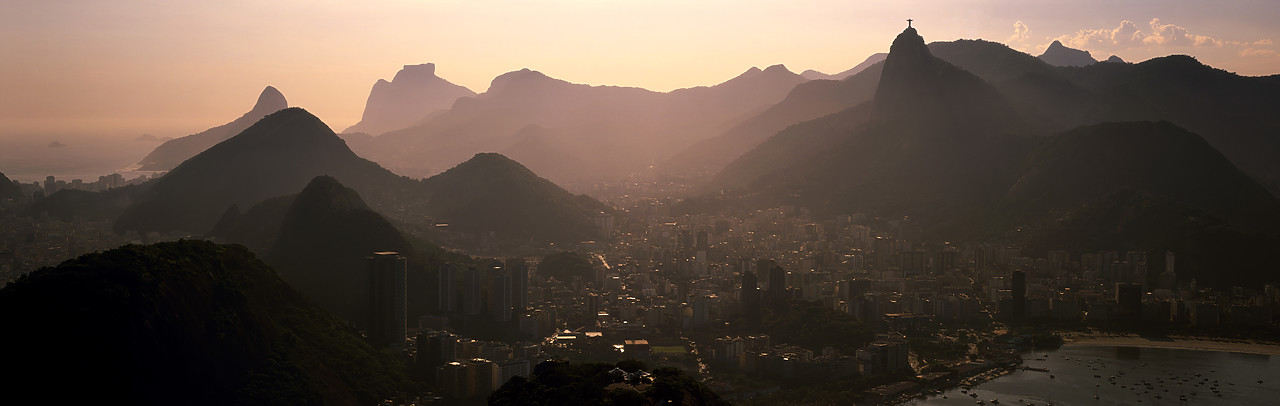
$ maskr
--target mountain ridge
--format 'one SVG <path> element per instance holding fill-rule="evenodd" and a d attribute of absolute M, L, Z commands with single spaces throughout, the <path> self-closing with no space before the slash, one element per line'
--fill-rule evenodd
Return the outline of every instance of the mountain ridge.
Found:
<path fill-rule="evenodd" d="M 184 161 L 215 145 L 236 135 L 267 115 L 288 107 L 287 101 L 282 93 L 272 86 L 267 86 L 260 94 L 255 104 L 251 110 L 233 121 L 198 133 L 166 141 L 158 146 L 138 163 L 141 171 L 161 171 L 170 170 L 176 167 Z"/>
<path fill-rule="evenodd" d="M 375 135 L 412 126 L 429 115 L 450 108 L 458 98 L 474 96 L 476 93 L 464 87 L 452 83 L 436 75 L 436 66 L 432 63 L 415 65 L 406 65 L 396 73 L 392 80 L 378 79 L 373 86 L 367 99 L 361 121 L 345 129 L 342 133 L 364 133 Z"/>

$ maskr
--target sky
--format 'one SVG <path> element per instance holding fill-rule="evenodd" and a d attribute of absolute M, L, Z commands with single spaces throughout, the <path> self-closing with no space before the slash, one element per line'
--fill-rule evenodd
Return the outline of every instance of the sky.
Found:
<path fill-rule="evenodd" d="M 439 76 L 482 93 L 496 75 L 526 67 L 575 83 L 642 87 L 659 91 L 721 83 L 752 67 L 783 64 L 796 73 L 809 69 L 835 74 L 856 65 L 872 53 L 886 51 L 909 17 L 927 42 L 979 38 L 1003 43 L 1037 56 L 1054 40 L 1091 52 L 1099 60 L 1114 54 L 1130 62 L 1172 54 L 1190 54 L 1208 65 L 1245 75 L 1280 74 L 1280 23 L 1280 1 L 1126 0 L 1093 1 L 941 0 L 464 0 L 274 1 L 0 0 L 0 140 L 31 139 L 43 142 L 70 137 L 135 138 L 142 134 L 175 138 L 228 122 L 249 110 L 265 85 L 281 89 L 291 105 L 306 108 L 338 131 L 358 121 L 372 84 L 380 78 L 390 79 L 402 65 L 435 62 Z"/>

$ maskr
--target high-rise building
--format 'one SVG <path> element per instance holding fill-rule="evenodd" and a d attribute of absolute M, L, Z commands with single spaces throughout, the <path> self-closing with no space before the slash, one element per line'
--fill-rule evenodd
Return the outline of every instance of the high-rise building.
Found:
<path fill-rule="evenodd" d="M 698 295 L 693 302 L 693 325 L 699 327 L 704 326 L 710 321 L 710 299 L 705 295 Z"/>
<path fill-rule="evenodd" d="M 437 370 L 438 382 L 442 394 L 448 397 L 458 399 L 467 397 L 468 375 L 468 369 L 467 365 L 456 361 L 442 364 Z"/>
<path fill-rule="evenodd" d="M 452 264 L 447 263 L 440 266 L 438 273 L 437 295 L 438 299 L 438 312 L 442 315 L 449 315 L 457 311 L 454 282 L 457 271 L 456 267 Z"/>
<path fill-rule="evenodd" d="M 395 252 L 376 252 L 367 259 L 369 270 L 371 312 L 368 333 L 369 340 L 376 346 L 383 346 L 403 344 L 406 337 L 407 311 L 406 304 L 407 295 L 406 288 L 407 260 Z"/>
<path fill-rule="evenodd" d="M 1011 319 L 1016 320 L 1022 320 L 1026 314 L 1025 310 L 1026 302 L 1026 276 L 1024 271 L 1012 271 L 1012 282 L 1011 291 L 1012 295 L 1011 302 Z"/>
<path fill-rule="evenodd" d="M 1148 264 L 1147 252 L 1143 251 L 1130 251 L 1126 253 L 1126 261 L 1128 265 L 1128 273 L 1125 277 L 1125 281 L 1131 283 L 1146 284 L 1147 263 Z"/>
<path fill-rule="evenodd" d="M 899 253 L 899 262 L 901 271 L 907 275 L 917 275 L 923 273 L 926 269 L 926 263 L 927 253 L 924 251 L 913 251 L 909 252 L 903 252 Z"/>
<path fill-rule="evenodd" d="M 1126 321 L 1136 321 L 1141 318 L 1143 289 L 1141 284 L 1135 283 L 1117 283 L 1115 290 L 1115 297 L 1118 307 L 1118 315 L 1121 320 Z"/>
<path fill-rule="evenodd" d="M 1167 250 L 1165 258 L 1165 270 L 1158 276 L 1158 288 L 1165 289 L 1173 290 L 1177 289 L 1177 278 L 1175 270 L 1175 254 Z"/>
<path fill-rule="evenodd" d="M 482 311 L 481 282 L 481 278 L 480 271 L 474 267 L 468 267 L 463 276 L 463 290 L 461 298 L 463 315 L 472 316 L 480 315 Z"/>
<path fill-rule="evenodd" d="M 740 299 L 742 303 L 744 316 L 749 327 L 755 328 L 760 326 L 762 315 L 762 310 L 760 292 L 758 286 L 757 277 L 755 273 L 750 271 L 743 271 L 742 280 L 742 286 L 740 295 Z"/>
<path fill-rule="evenodd" d="M 517 258 L 513 257 L 506 260 L 506 268 L 510 276 L 511 284 L 511 304 L 514 312 L 521 314 L 528 309 L 529 305 L 528 292 L 528 283 L 529 269 L 527 264 L 523 258 Z"/>
<path fill-rule="evenodd" d="M 772 305 L 784 304 L 788 298 L 787 271 L 780 266 L 774 261 L 770 259 L 763 259 L 758 262 L 757 269 L 758 272 L 768 272 L 769 282 L 769 289 L 767 293 L 769 301 Z"/>
<path fill-rule="evenodd" d="M 500 381 L 500 370 L 497 364 L 486 359 L 478 358 L 470 360 L 467 364 L 467 398 L 485 398 L 502 384 Z"/>
<path fill-rule="evenodd" d="M 506 322 L 511 320 L 512 310 L 512 285 L 510 277 L 507 271 L 500 262 L 495 261 L 490 268 L 491 278 L 492 282 L 489 297 L 489 309 L 492 319 L 497 322 Z"/>

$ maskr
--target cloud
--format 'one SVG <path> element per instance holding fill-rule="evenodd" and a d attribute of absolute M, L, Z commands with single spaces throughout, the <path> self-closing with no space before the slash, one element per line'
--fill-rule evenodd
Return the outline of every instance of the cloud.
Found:
<path fill-rule="evenodd" d="M 1121 49 L 1141 45 L 1147 35 L 1142 32 L 1135 23 L 1128 20 L 1123 20 L 1118 27 L 1107 29 L 1084 29 L 1072 34 L 1060 36 L 1054 39 L 1061 42 L 1068 47 L 1080 49 Z"/>
<path fill-rule="evenodd" d="M 1207 36 L 1191 34 L 1183 27 L 1171 24 L 1162 24 L 1158 18 L 1153 18 L 1149 23 L 1152 33 L 1144 38 L 1143 42 L 1147 44 L 1178 46 L 1222 46 L 1224 42 L 1223 40 Z"/>
<path fill-rule="evenodd" d="M 1268 39 L 1261 39 L 1263 40 L 1258 40 L 1252 43 L 1252 45 L 1259 46 L 1272 45 L 1272 40 Z"/>
<path fill-rule="evenodd" d="M 1030 30 L 1028 26 L 1020 20 L 1014 23 L 1014 34 L 1005 42 L 1010 43 L 1023 43 L 1030 39 Z"/>
<path fill-rule="evenodd" d="M 1226 45 L 1242 45 L 1238 42 L 1224 40 L 1210 36 L 1195 34 L 1183 27 L 1173 24 L 1165 24 L 1158 18 L 1153 18 L 1149 23 L 1146 31 L 1134 22 L 1125 19 L 1116 28 L 1084 29 L 1072 34 L 1059 36 L 1055 39 L 1072 48 L 1099 50 L 1111 50 L 1126 49 L 1149 46 L 1184 47 L 1218 47 Z M 1270 40 L 1264 40 L 1269 46 Z"/>
<path fill-rule="evenodd" d="M 1277 52 L 1273 50 L 1265 49 L 1258 49 L 1249 47 L 1239 52 L 1239 55 L 1243 57 L 1270 57 L 1277 56 Z"/>

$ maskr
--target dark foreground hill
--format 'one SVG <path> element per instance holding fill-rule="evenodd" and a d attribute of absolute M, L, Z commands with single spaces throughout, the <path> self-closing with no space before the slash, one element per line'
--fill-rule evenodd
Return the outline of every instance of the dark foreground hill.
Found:
<path fill-rule="evenodd" d="M 2 173 L 0 173 L 0 200 L 9 199 L 17 199 L 21 197 L 21 193 L 20 188 Z"/>
<path fill-rule="evenodd" d="M 394 393 L 403 380 L 394 361 L 365 344 L 356 331 L 295 292 L 244 247 L 197 241 L 181 241 L 145 246 L 129 246 L 64 262 L 56 268 L 44 268 L 18 279 L 0 291 L 0 308 L 6 309 L 0 320 L 8 333 L 0 335 L 0 346 L 8 350 L 4 365 L 10 372 L 2 397 L 12 403 L 46 399 L 54 403 L 75 399 L 91 399 L 101 403 L 145 405 L 158 404 L 229 405 L 239 404 L 338 405 L 371 405 Z"/>
<path fill-rule="evenodd" d="M 184 161 L 196 155 L 214 145 L 233 137 L 265 116 L 288 107 L 285 97 L 275 87 L 267 86 L 260 95 L 252 109 L 239 118 L 226 124 L 208 129 L 202 132 L 170 140 L 160 145 L 139 162 L 141 166 L 140 170 L 153 171 L 169 170 L 176 167 Z"/>
<path fill-rule="evenodd" d="M 599 363 L 573 365 L 566 362 L 549 361 L 538 365 L 530 378 L 516 377 L 506 383 L 490 396 L 488 404 L 496 406 L 519 405 L 679 405 L 694 406 L 729 405 L 708 388 L 678 369 L 668 367 L 655 369 L 648 376 L 641 376 L 643 364 L 633 361 L 622 361 L 615 365 Z"/>

